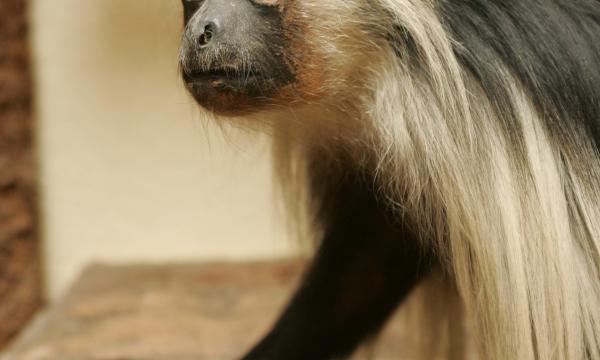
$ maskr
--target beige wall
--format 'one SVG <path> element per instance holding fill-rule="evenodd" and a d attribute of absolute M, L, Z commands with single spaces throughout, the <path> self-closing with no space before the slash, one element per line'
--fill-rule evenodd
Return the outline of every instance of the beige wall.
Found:
<path fill-rule="evenodd" d="M 178 0 L 32 0 L 33 44 L 37 76 L 37 106 L 40 129 L 39 144 L 42 178 L 45 250 L 49 296 L 53 299 L 64 290 L 84 265 L 92 261 L 128 262 L 147 261 L 157 262 L 231 258 L 255 258 L 286 255 L 292 251 L 279 217 L 273 212 L 268 151 L 265 142 L 239 135 L 227 143 L 213 125 L 201 122 L 201 113 L 185 94 L 178 79 L 176 57 L 181 19 Z"/>

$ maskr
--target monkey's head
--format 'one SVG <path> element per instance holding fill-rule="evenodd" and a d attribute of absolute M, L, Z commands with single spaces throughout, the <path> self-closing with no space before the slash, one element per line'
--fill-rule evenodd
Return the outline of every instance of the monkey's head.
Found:
<path fill-rule="evenodd" d="M 361 17 L 356 7 L 347 4 L 358 4 L 357 0 L 348 2 L 340 0 L 183 0 L 185 25 L 180 52 L 180 64 L 186 87 L 200 105 L 217 114 L 232 116 L 245 115 L 276 107 L 318 101 L 325 96 L 332 96 L 332 85 L 350 87 L 352 82 L 360 82 L 361 65 L 356 63 L 368 57 L 367 44 L 373 44 L 374 40 L 365 34 L 370 30 L 353 29 L 352 20 Z"/>

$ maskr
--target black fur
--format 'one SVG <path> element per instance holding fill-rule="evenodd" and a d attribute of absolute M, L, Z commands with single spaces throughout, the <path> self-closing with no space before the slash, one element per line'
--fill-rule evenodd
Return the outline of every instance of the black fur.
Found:
<path fill-rule="evenodd" d="M 190 20 L 198 10 L 200 7 L 202 3 L 202 1 L 198 0 L 182 0 L 184 15 L 184 25 L 187 25 Z"/>
<path fill-rule="evenodd" d="M 271 333 L 243 360 L 322 360 L 346 357 L 366 338 L 375 334 L 398 305 L 410 292 L 416 283 L 429 272 L 434 259 L 418 247 L 416 239 L 405 224 L 397 219 L 389 208 L 377 199 L 372 178 L 349 168 L 335 175 L 330 169 L 315 171 L 320 176 L 313 181 L 315 192 L 322 195 L 322 205 L 319 218 L 324 222 L 325 235 L 319 250 L 300 288 Z"/>
<path fill-rule="evenodd" d="M 600 144 L 600 1 L 594 0 L 441 0 L 439 8 L 443 21 L 456 43 L 455 53 L 464 66 L 478 79 L 487 95 L 504 114 L 510 113 L 511 107 L 505 83 L 512 80 L 498 72 L 498 64 L 503 64 L 518 78 L 540 112 L 544 114 L 555 140 L 560 141 L 560 136 L 568 136 L 574 131 L 587 133 L 595 140 L 596 144 Z M 515 125 L 508 118 L 507 131 L 513 130 Z"/>

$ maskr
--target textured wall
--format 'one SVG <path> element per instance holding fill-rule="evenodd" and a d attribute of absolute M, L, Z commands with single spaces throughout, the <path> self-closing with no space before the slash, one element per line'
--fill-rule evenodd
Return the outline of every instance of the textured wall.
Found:
<path fill-rule="evenodd" d="M 35 224 L 36 216 L 34 169 L 32 146 L 33 123 L 31 113 L 31 92 L 28 62 L 27 29 L 24 0 L 1 0 L 0 5 L 0 347 L 7 342 L 30 316 L 40 303 L 39 266 Z"/>

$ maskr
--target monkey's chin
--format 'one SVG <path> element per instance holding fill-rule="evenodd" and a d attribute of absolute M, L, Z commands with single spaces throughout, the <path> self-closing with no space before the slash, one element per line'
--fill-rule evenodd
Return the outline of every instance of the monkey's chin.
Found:
<path fill-rule="evenodd" d="M 256 95 L 257 91 L 253 86 L 249 85 L 247 79 L 242 80 L 213 78 L 215 79 L 192 80 L 186 79 L 186 87 L 200 106 L 216 114 L 223 116 L 236 117 L 249 115 L 263 110 L 267 105 L 268 101 L 268 97 Z"/>

